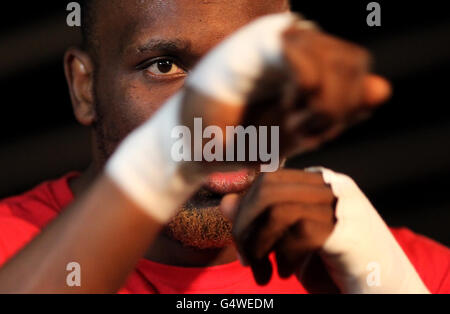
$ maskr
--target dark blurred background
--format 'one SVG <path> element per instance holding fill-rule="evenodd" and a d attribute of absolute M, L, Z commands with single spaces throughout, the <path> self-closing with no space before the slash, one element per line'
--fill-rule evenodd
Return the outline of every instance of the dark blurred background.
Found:
<path fill-rule="evenodd" d="M 366 123 L 354 128 L 338 140 L 325 146 L 319 151 L 296 158 L 290 164 L 299 167 L 321 165 L 349 174 L 355 179 L 388 223 L 395 226 L 405 226 L 450 245 L 450 196 L 448 180 L 450 176 L 450 126 L 448 73 L 450 69 L 450 19 L 442 1 L 411 2 L 377 1 L 381 4 L 382 27 L 369 27 L 366 23 L 368 1 L 294 1 L 293 6 L 308 18 L 317 21 L 326 31 L 367 46 L 374 55 L 375 71 L 386 76 L 394 83 L 394 97 Z M 54 178 L 72 170 L 82 170 L 89 162 L 89 131 L 77 125 L 72 113 L 62 66 L 62 57 L 66 46 L 79 43 L 79 29 L 66 26 L 66 6 L 69 1 L 30 1 L 25 5 L 19 1 L 0 4 L 0 91 L 1 95 L 0 152 L 0 198 L 22 192 L 44 180 Z"/>

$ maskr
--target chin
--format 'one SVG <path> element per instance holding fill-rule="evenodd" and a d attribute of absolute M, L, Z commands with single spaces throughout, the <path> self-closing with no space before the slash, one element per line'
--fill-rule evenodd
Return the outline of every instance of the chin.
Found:
<path fill-rule="evenodd" d="M 199 249 L 217 249 L 232 245 L 232 224 L 221 212 L 219 208 L 220 202 L 224 195 L 215 194 L 205 189 L 201 189 L 194 197 L 190 199 L 170 222 L 166 226 L 163 231 L 166 236 L 178 242 L 184 246 Z"/>

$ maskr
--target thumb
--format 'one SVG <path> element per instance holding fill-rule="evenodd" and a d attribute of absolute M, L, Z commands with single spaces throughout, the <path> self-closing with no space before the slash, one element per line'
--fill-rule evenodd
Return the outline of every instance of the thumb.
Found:
<path fill-rule="evenodd" d="M 227 194 L 222 200 L 220 205 L 220 209 L 224 216 L 232 222 L 234 222 L 238 212 L 238 209 L 241 198 L 238 194 Z"/>
<path fill-rule="evenodd" d="M 220 209 L 224 216 L 228 219 L 233 223 L 234 222 L 236 218 L 238 213 L 239 205 L 241 198 L 242 197 L 237 194 L 227 194 L 222 200 L 220 205 Z M 237 251 L 237 256 L 239 260 L 243 266 L 248 266 L 249 264 L 242 256 L 239 252 L 239 248 Z"/>
<path fill-rule="evenodd" d="M 391 97 L 392 93 L 392 87 L 389 81 L 380 76 L 376 75 L 368 75 L 364 80 L 363 84 L 364 86 L 364 97 L 363 102 L 370 107 L 375 107 L 385 102 Z"/>

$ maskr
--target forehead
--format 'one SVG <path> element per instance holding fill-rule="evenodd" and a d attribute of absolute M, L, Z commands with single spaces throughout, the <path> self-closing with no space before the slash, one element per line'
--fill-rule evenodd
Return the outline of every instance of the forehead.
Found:
<path fill-rule="evenodd" d="M 101 45 L 121 53 L 138 46 L 152 39 L 176 38 L 185 40 L 191 43 L 193 48 L 201 52 L 208 49 L 229 34 L 258 16 L 288 10 L 288 0 L 111 0 L 100 0 L 97 12 L 97 31 Z"/>

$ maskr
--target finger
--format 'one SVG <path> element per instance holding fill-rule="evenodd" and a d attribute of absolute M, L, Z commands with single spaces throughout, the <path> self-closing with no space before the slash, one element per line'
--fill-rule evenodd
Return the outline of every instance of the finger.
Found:
<path fill-rule="evenodd" d="M 234 222 L 238 212 L 239 204 L 241 198 L 242 197 L 237 194 L 229 194 L 225 196 L 224 196 L 220 204 L 220 209 L 226 218 L 230 220 L 230 222 Z"/>
<path fill-rule="evenodd" d="M 295 273 L 304 262 L 310 253 L 314 253 L 321 248 L 333 230 L 333 225 L 328 224 L 316 221 L 301 221 L 292 227 L 281 240 L 276 243 L 275 248 L 278 270 L 280 277 L 286 278 Z"/>
<path fill-rule="evenodd" d="M 243 251 L 246 252 L 249 259 L 259 259 L 268 254 L 273 248 L 276 242 L 295 224 L 302 219 L 305 219 L 319 221 L 325 223 L 333 224 L 334 212 L 332 206 L 310 206 L 302 204 L 282 204 L 274 207 L 267 211 L 268 217 L 265 224 L 261 224 L 252 228 L 252 235 L 248 237 L 247 243 L 243 243 Z"/>
<path fill-rule="evenodd" d="M 322 93 L 313 102 L 311 106 L 317 108 L 319 112 L 329 116 L 331 120 L 339 121 L 353 114 L 360 106 L 363 93 L 363 79 L 366 72 L 365 60 L 358 60 L 359 57 L 354 57 L 355 60 L 346 60 L 350 56 L 342 56 L 340 59 L 331 61 L 327 68 L 323 70 Z"/>
<path fill-rule="evenodd" d="M 230 194 L 225 196 L 222 200 L 219 208 L 226 218 L 232 222 L 234 221 L 237 215 L 239 204 L 241 198 L 242 197 L 237 194 Z M 239 247 L 237 247 L 237 257 L 240 262 L 243 266 L 248 266 L 248 262 L 246 258 L 240 253 Z"/>
<path fill-rule="evenodd" d="M 272 276 L 273 270 L 272 265 L 268 257 L 268 256 L 265 257 L 261 259 L 251 261 L 250 266 L 252 270 L 255 280 L 256 281 L 258 285 L 266 285 L 270 280 Z"/>
<path fill-rule="evenodd" d="M 297 169 L 283 169 L 276 172 L 270 173 L 266 173 L 263 180 L 265 184 L 277 184 L 281 183 L 286 184 L 303 184 L 322 185 L 326 185 L 322 175 L 318 173 L 312 173 Z"/>
<path fill-rule="evenodd" d="M 235 222 L 233 226 L 233 232 L 237 237 L 259 216 L 263 213 L 266 209 L 281 203 L 301 203 L 307 205 L 329 205 L 335 203 L 335 197 L 331 189 L 327 186 L 296 184 L 279 184 L 277 185 L 269 185 L 262 187 L 257 198 L 258 199 L 257 203 L 245 204 L 240 204 L 240 208 L 238 213 L 239 217 Z M 251 200 L 255 198 L 250 198 Z"/>
<path fill-rule="evenodd" d="M 279 251 L 275 251 L 276 260 L 277 264 L 277 270 L 280 278 L 288 278 L 295 273 L 297 269 L 307 262 L 312 253 L 309 250 L 306 249 L 302 250 L 298 250 L 294 252 L 290 253 L 289 259 L 287 259 L 287 255 L 279 253 Z"/>
<path fill-rule="evenodd" d="M 254 242 L 253 238 L 257 235 L 261 227 L 266 225 L 269 218 L 269 211 L 266 210 L 253 221 L 249 224 L 247 228 L 239 230 L 236 230 L 235 226 L 233 226 L 233 235 L 237 249 L 238 253 L 245 264 L 248 265 L 255 261 L 262 259 L 265 255 L 258 256 L 257 258 L 252 254 L 253 250 L 248 244 Z"/>
<path fill-rule="evenodd" d="M 295 273 L 297 278 L 308 292 L 312 294 L 322 294 L 327 293 L 332 294 L 336 294 L 340 293 L 340 291 L 329 274 L 327 269 L 320 255 L 316 252 L 311 254 L 307 259 Z"/>
<path fill-rule="evenodd" d="M 304 120 L 299 122 L 296 126 L 295 134 L 300 134 L 304 137 L 308 137 L 319 136 L 331 128 L 335 122 L 335 119 L 331 115 L 323 113 L 319 113 L 311 111 L 303 111 Z"/>
<path fill-rule="evenodd" d="M 294 184 L 284 184 L 280 183 L 276 185 L 267 185 L 262 188 L 260 192 L 260 205 L 263 207 L 273 206 L 282 203 L 299 203 L 307 205 L 328 205 L 333 203 L 335 197 L 330 187 L 324 184 L 320 185 L 304 184 L 300 183 Z"/>
<path fill-rule="evenodd" d="M 319 58 L 320 78 L 321 76 L 320 88 L 320 92 L 317 97 L 312 99 L 309 107 L 317 113 L 322 113 L 327 115 L 336 120 L 340 120 L 356 109 L 360 102 L 362 91 L 362 81 L 369 68 L 370 56 L 366 50 L 358 46 L 351 43 L 328 36 L 322 36 L 315 48 L 315 56 Z"/>
<path fill-rule="evenodd" d="M 306 31 L 291 28 L 283 34 L 283 49 L 285 57 L 292 70 L 293 76 L 303 89 L 308 90 L 313 90 L 318 87 L 320 80 L 320 71 L 318 71 L 317 60 L 312 43 L 316 42 L 317 34 Z"/>
<path fill-rule="evenodd" d="M 235 222 L 233 227 L 235 234 L 239 235 L 259 216 L 268 208 L 281 203 L 302 203 L 308 205 L 329 205 L 334 203 L 335 197 L 331 189 L 327 186 L 296 184 L 279 184 L 277 185 L 267 185 L 262 187 L 257 196 L 257 203 L 245 204 L 240 203 L 240 208 L 238 211 L 238 218 Z M 250 201 L 256 198 L 249 198 Z"/>
<path fill-rule="evenodd" d="M 303 136 L 299 136 L 292 140 L 290 144 L 292 148 L 285 153 L 287 157 L 291 157 L 306 153 L 312 151 L 317 150 L 320 146 L 329 141 L 336 138 L 341 134 L 348 128 L 349 124 L 342 122 L 335 122 L 334 125 L 326 129 L 319 130 L 314 133 L 308 132 L 304 132 L 304 128 L 296 132 L 298 134 L 303 134 Z"/>
<path fill-rule="evenodd" d="M 363 103 L 368 106 L 373 107 L 378 105 L 386 101 L 391 97 L 392 93 L 392 87 L 389 81 L 379 76 L 375 75 L 369 75 L 364 78 L 363 85 Z"/>

